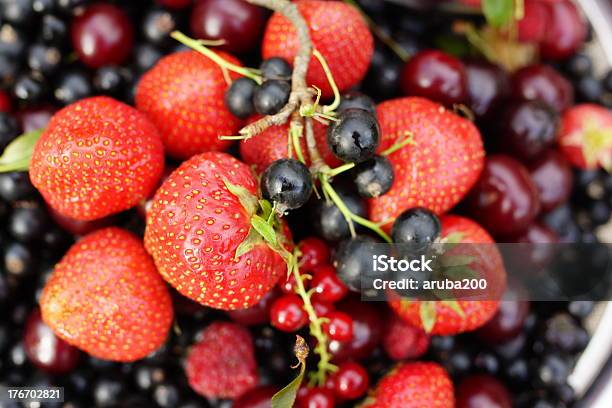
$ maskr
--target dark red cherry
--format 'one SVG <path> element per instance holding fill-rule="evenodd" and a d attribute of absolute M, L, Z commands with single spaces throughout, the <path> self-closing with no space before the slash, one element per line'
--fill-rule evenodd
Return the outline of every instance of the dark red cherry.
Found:
<path fill-rule="evenodd" d="M 300 262 L 300 269 L 306 271 L 311 271 L 315 268 L 325 265 L 329 261 L 330 253 L 328 245 L 322 240 L 316 237 L 308 237 L 301 240 L 299 244 L 299 248 L 301 253 Z"/>
<path fill-rule="evenodd" d="M 308 388 L 303 394 L 298 396 L 297 404 L 298 408 L 331 408 L 335 407 L 335 401 L 334 394 L 329 390 L 325 388 L 317 387 L 312 388 Z"/>
<path fill-rule="evenodd" d="M 557 60 L 568 58 L 575 53 L 585 40 L 587 35 L 587 23 L 575 4 L 571 0 L 543 1 L 548 12 L 547 24 L 545 26 L 545 33 L 540 45 L 540 53 L 545 58 Z"/>
<path fill-rule="evenodd" d="M 554 69 L 547 65 L 532 65 L 523 68 L 514 73 L 511 84 L 513 98 L 525 100 L 539 100 L 544 102 L 558 111 L 562 112 L 573 104 L 574 98 L 573 89 L 571 83 Z"/>
<path fill-rule="evenodd" d="M 6 91 L 2 90 L 0 90 L 0 112 L 5 112 L 7 113 L 11 111 L 12 105 L 11 100 L 9 95 Z"/>
<path fill-rule="evenodd" d="M 521 234 L 506 238 L 504 242 L 510 242 L 519 243 L 525 245 L 513 246 L 509 249 L 515 251 L 511 256 L 507 257 L 510 274 L 519 273 L 526 277 L 541 276 L 546 273 L 551 263 L 558 254 L 555 244 L 561 240 L 556 233 L 545 225 L 538 222 L 534 222 Z"/>
<path fill-rule="evenodd" d="M 454 104 L 466 102 L 468 96 L 466 75 L 464 65 L 459 59 L 437 50 L 424 50 L 414 55 L 406 64 L 401 74 L 401 87 L 404 94 L 414 96 L 421 96 L 449 106 Z"/>
<path fill-rule="evenodd" d="M 532 42 L 538 44 L 542 41 L 545 35 L 550 16 L 550 15 L 544 1 L 526 1 L 524 4 L 524 16 L 518 23 L 518 28 L 519 40 L 523 42 Z"/>
<path fill-rule="evenodd" d="M 233 402 L 232 408 L 271 408 L 271 399 L 274 394 L 278 391 L 277 387 L 273 386 L 260 386 L 256 388 L 247 392 Z"/>
<path fill-rule="evenodd" d="M 42 321 L 40 310 L 37 307 L 29 316 L 25 327 L 24 336 L 24 349 L 30 361 L 39 368 L 49 373 L 58 374 L 66 373 L 72 371 L 77 365 L 80 359 L 80 351 L 76 348 L 70 345 L 55 335 L 51 328 Z"/>
<path fill-rule="evenodd" d="M 559 115 L 545 103 L 538 101 L 516 101 L 505 108 L 501 119 L 499 133 L 499 145 L 503 151 L 523 161 L 528 161 L 538 157 L 556 141 Z"/>
<path fill-rule="evenodd" d="M 536 161 L 528 165 L 528 168 L 532 179 L 537 188 L 542 211 L 547 212 L 566 202 L 569 198 L 572 190 L 573 180 L 573 174 L 569 163 L 562 154 L 555 150 L 548 150 L 541 155 Z"/>
<path fill-rule="evenodd" d="M 188 6 L 192 3 L 192 0 L 156 0 L 156 2 L 165 7 L 175 9 L 179 9 L 184 8 Z"/>
<path fill-rule="evenodd" d="M 369 385 L 369 378 L 368 373 L 364 367 L 360 364 L 352 361 L 342 363 L 338 366 L 338 370 L 334 373 L 330 379 L 336 397 L 342 400 L 351 400 L 359 398 L 367 392 Z"/>
<path fill-rule="evenodd" d="M 495 315 L 483 326 L 475 332 L 480 339 L 492 345 L 496 345 L 511 340 L 521 333 L 530 310 L 529 302 L 526 300 L 528 295 L 524 288 L 518 282 L 513 285 L 511 281 L 504 296 L 504 300 L 499 303 L 499 308 Z"/>
<path fill-rule="evenodd" d="M 353 319 L 353 338 L 347 342 L 341 342 L 333 340 L 329 343 L 329 347 L 334 355 L 334 361 L 340 363 L 352 359 L 358 360 L 367 357 L 376 347 L 380 342 L 382 334 L 383 324 L 381 314 L 377 308 L 373 305 L 359 301 L 358 298 L 350 298 L 339 303 L 337 309 L 346 313 Z"/>
<path fill-rule="evenodd" d="M 473 218 L 479 222 L 490 232 L 496 236 L 505 236 L 518 234 L 525 231 L 539 213 L 540 207 L 537 190 L 527 170 L 520 162 L 506 155 L 492 155 L 487 158 L 484 168 L 478 181 L 467 198 L 467 206 Z"/>
<path fill-rule="evenodd" d="M 483 60 L 470 60 L 465 62 L 465 69 L 467 81 L 467 89 L 469 106 L 477 118 L 485 119 L 492 114 L 509 93 L 509 79 L 507 74 L 502 68 L 498 66 Z"/>
<path fill-rule="evenodd" d="M 227 313 L 231 319 L 240 324 L 249 326 L 254 325 L 267 324 L 269 320 L 271 306 L 275 299 L 279 297 L 279 290 L 275 288 L 264 295 L 258 303 L 251 307 L 246 309 L 240 309 L 229 311 Z"/>
<path fill-rule="evenodd" d="M 15 114 L 19 122 L 23 133 L 28 132 L 46 127 L 49 121 L 57 109 L 50 105 L 44 105 L 46 106 L 32 107 L 25 108 L 16 112 Z"/>
<path fill-rule="evenodd" d="M 198 0 L 193 8 L 190 20 L 190 28 L 193 35 L 202 39 L 222 39 L 226 42 L 220 48 L 233 53 L 242 53 L 250 51 L 258 45 L 261 38 L 266 21 L 267 14 L 264 8 L 250 4 L 243 0 Z"/>
<path fill-rule="evenodd" d="M 133 40 L 133 27 L 127 15 L 119 8 L 111 4 L 99 3 L 87 7 L 83 14 L 75 18 L 71 30 L 71 35 L 73 47 L 82 62 L 92 68 L 98 68 L 104 65 L 120 64 L 126 60 L 132 50 Z"/>
<path fill-rule="evenodd" d="M 508 391 L 504 385 L 494 377 L 487 375 L 472 375 L 461 382 L 457 388 L 456 393 L 456 408 L 512 408 L 512 400 Z"/>

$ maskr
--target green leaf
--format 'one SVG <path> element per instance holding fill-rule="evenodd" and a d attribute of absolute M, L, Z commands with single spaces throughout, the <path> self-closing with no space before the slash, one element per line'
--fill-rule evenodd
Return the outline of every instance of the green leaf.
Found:
<path fill-rule="evenodd" d="M 251 219 L 251 225 L 270 245 L 275 246 L 277 245 L 276 233 L 273 227 L 265 220 L 261 217 L 255 214 Z"/>
<path fill-rule="evenodd" d="M 261 235 L 253 228 L 251 228 L 247 236 L 243 241 L 237 248 L 234 256 L 236 260 L 241 256 L 253 249 L 257 245 L 263 243 Z"/>
<path fill-rule="evenodd" d="M 309 351 L 305 341 L 302 337 L 297 336 L 296 343 L 294 347 L 294 352 L 298 360 L 298 365 L 300 368 L 300 374 L 286 386 L 275 394 L 272 398 L 271 403 L 272 408 L 292 408 L 294 405 L 297 393 L 303 380 L 306 366 L 305 361 Z"/>
<path fill-rule="evenodd" d="M 420 304 L 420 308 L 419 310 L 421 321 L 423 325 L 424 330 L 428 333 L 430 333 L 434 326 L 436 322 L 436 314 L 437 316 L 436 307 L 436 303 L 433 301 L 424 301 Z"/>
<path fill-rule="evenodd" d="M 498 27 L 502 27 L 510 23 L 514 16 L 515 7 L 514 0 L 482 0 L 482 9 L 487 21 L 491 26 Z"/>
<path fill-rule="evenodd" d="M 467 57 L 470 53 L 470 45 L 465 38 L 455 35 L 440 35 L 435 38 L 434 42 L 437 48 L 441 49 L 447 53 L 460 58 Z"/>
<path fill-rule="evenodd" d="M 264 199 L 260 199 L 259 201 L 259 205 L 262 211 L 262 215 L 261 213 L 263 219 L 268 220 L 273 211 L 273 207 L 269 201 Z"/>
<path fill-rule="evenodd" d="M 8 145 L 0 157 L 0 172 L 23 171 L 28 171 L 30 160 L 35 146 L 43 131 L 43 129 L 39 129 L 20 135 Z"/>
<path fill-rule="evenodd" d="M 229 191 L 231 193 L 238 198 L 240 202 L 245 209 L 250 215 L 255 214 L 258 205 L 258 201 L 256 196 L 242 186 L 231 184 L 228 180 L 224 180 L 224 183 Z"/>

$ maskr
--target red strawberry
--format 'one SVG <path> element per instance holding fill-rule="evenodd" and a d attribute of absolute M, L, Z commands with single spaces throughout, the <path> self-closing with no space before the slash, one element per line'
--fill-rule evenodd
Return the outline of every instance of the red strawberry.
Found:
<path fill-rule="evenodd" d="M 401 365 L 393 369 L 380 380 L 372 395 L 367 398 L 363 406 L 365 408 L 454 408 L 454 394 L 453 385 L 446 371 L 436 363 L 426 362 L 415 362 Z"/>
<path fill-rule="evenodd" d="M 308 24 L 313 45 L 325 58 L 330 68 L 335 81 L 341 91 L 347 90 L 360 82 L 366 74 L 373 52 L 373 38 L 365 21 L 356 8 L 339 1 L 301 0 L 296 3 L 300 12 Z M 262 46 L 262 52 L 263 58 L 280 57 L 292 63 L 298 49 L 298 41 L 295 28 L 288 19 L 279 13 L 274 13 L 267 25 Z M 314 56 L 310 62 L 306 79 L 308 85 L 315 85 L 321 89 L 324 98 L 331 97 L 333 93 L 323 69 Z"/>
<path fill-rule="evenodd" d="M 408 359 L 415 359 L 421 357 L 427 350 L 429 346 L 430 340 L 429 336 L 425 333 L 423 329 L 414 326 L 402 320 L 394 313 L 389 313 L 386 322 L 386 327 L 383 333 L 382 345 L 385 351 L 392 359 L 397 361 Z"/>
<path fill-rule="evenodd" d="M 413 301 L 405 299 L 399 300 L 391 300 L 389 304 L 396 313 L 405 321 L 420 328 L 424 328 L 432 335 L 450 335 L 474 330 L 483 325 L 494 315 L 498 308 L 500 299 L 506 285 L 506 276 L 501 255 L 494 245 L 494 241 L 488 233 L 476 223 L 468 218 L 452 215 L 445 215 L 440 218 L 442 225 L 442 236 L 449 239 L 454 236 L 458 243 L 474 243 L 486 245 L 459 245 L 446 251 L 452 255 L 466 255 L 476 258 L 469 265 L 477 277 L 485 278 L 488 284 L 486 300 Z M 423 316 L 428 316 L 426 322 Z"/>
<path fill-rule="evenodd" d="M 209 58 L 195 51 L 181 51 L 169 55 L 163 58 L 149 71 L 141 79 L 136 92 L 136 107 L 147 115 L 160 131 L 164 145 L 169 155 L 176 158 L 185 159 L 202 152 L 225 150 L 232 141 L 222 140 L 218 137 L 236 134 L 242 122 L 230 113 L 224 103 L 224 94 L 228 85 L 220 67 Z M 238 60 L 226 53 L 218 52 L 221 57 L 234 64 L 239 64 Z"/>
<path fill-rule="evenodd" d="M 163 171 L 164 166 L 163 147 L 157 130 L 146 118 L 132 107 L 107 97 L 94 97 L 82 100 L 66 107 L 55 114 L 35 146 L 30 166 L 30 178 L 50 206 L 63 215 L 77 220 L 93 220 L 131 208 L 153 191 Z"/>
<path fill-rule="evenodd" d="M 447 110 L 443 106 L 423 98 L 407 97 L 384 102 L 378 106 L 377 112 L 382 134 L 379 151 L 383 151 L 402 139 L 412 135 L 414 144 L 406 146 L 388 156 L 393 165 L 395 176 L 395 181 L 389 192 L 379 197 L 370 200 L 370 218 L 375 222 L 386 222 L 386 228 L 390 228 L 392 221 L 406 209 L 418 206 L 427 208 L 439 214 L 446 212 L 461 200 L 477 180 L 483 168 L 485 154 L 479 131 L 472 123 Z"/>
<path fill-rule="evenodd" d="M 257 364 L 255 358 L 253 340 L 248 330 L 238 324 L 218 321 L 211 324 L 202 332 L 200 340 L 191 349 L 187 358 L 185 370 L 190 386 L 198 393 L 208 398 L 236 398 L 255 387 L 258 383 Z"/>
<path fill-rule="evenodd" d="M 168 289 L 159 275 L 152 260 L 137 237 L 124 230 L 113 227 L 97 231 L 86 236 L 73 245 L 55 268 L 43 291 L 40 303 L 43 320 L 49 325 L 60 338 L 98 358 L 126 362 L 141 359 L 157 349 L 165 342 L 173 317 L 173 309 Z"/>
<path fill-rule="evenodd" d="M 258 182 L 247 165 L 227 154 L 218 152 L 208 152 L 193 157 L 185 162 L 167 178 L 157 192 L 147 216 L 147 225 L 145 235 L 145 246 L 154 259 L 162 277 L 184 295 L 204 305 L 225 310 L 247 308 L 256 304 L 276 283 L 281 276 L 286 273 L 286 265 L 280 255 L 270 248 L 258 234 L 251 232 L 251 221 L 257 209 Z M 237 248 L 248 239 L 250 249 L 235 259 Z M 241 198 L 228 190 L 228 184 L 241 191 Z M 280 239 L 284 237 L 283 232 L 277 232 Z"/>
<path fill-rule="evenodd" d="M 612 173 L 612 111 L 601 106 L 593 104 L 580 104 L 568 109 L 563 114 L 559 131 L 559 142 L 561 151 L 573 166 L 586 169 L 594 169 L 600 166 Z"/>

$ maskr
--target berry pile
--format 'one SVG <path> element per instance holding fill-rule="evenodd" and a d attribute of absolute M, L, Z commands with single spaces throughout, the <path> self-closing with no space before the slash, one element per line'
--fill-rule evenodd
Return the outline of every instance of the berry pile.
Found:
<path fill-rule="evenodd" d="M 590 339 L 583 323 L 597 305 L 592 301 L 528 302 L 521 285 L 508 278 L 504 300 L 415 300 L 395 296 L 384 302 L 365 301 L 372 293 L 361 289 L 379 275 L 372 271 L 372 256 L 381 253 L 381 243 L 404 244 L 420 253 L 439 243 L 595 243 L 608 240 L 612 207 L 612 70 L 602 73 L 585 50 L 591 29 L 572 0 L 524 0 L 521 12 L 440 14 L 427 2 L 415 10 L 372 0 L 137 0 L 128 2 L 76 0 L 0 0 L 0 220 L 0 383 L 0 387 L 65 387 L 65 402 L 42 404 L 51 407 L 266 408 L 363 407 L 384 408 L 574 407 L 577 397 L 567 378 Z M 470 261 L 470 272 L 506 283 L 503 259 L 493 245 L 483 245 L 487 262 Z M 480 7 L 480 1 L 463 0 L 464 6 Z M 18 406 L 0 399 L 0 408 Z"/>

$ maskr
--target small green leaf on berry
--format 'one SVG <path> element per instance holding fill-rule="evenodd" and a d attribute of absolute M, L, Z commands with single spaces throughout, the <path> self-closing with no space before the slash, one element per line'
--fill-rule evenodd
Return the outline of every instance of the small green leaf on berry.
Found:
<path fill-rule="evenodd" d="M 514 16 L 515 8 L 515 4 L 514 0 L 483 0 L 482 5 L 483 12 L 489 24 L 495 27 L 503 27 L 511 22 Z"/>
<path fill-rule="evenodd" d="M 436 314 L 437 316 L 436 307 L 436 301 L 423 301 L 420 305 L 419 311 L 422 324 L 424 329 L 427 333 L 431 332 L 436 322 Z"/>
<path fill-rule="evenodd" d="M 296 342 L 294 348 L 294 353 L 298 359 L 298 363 L 296 367 L 299 366 L 300 372 L 297 377 L 281 390 L 272 397 L 272 408 L 290 408 L 294 406 L 296 396 L 304 377 L 306 365 L 306 359 L 309 353 L 309 349 L 304 339 L 300 336 L 296 336 Z"/>
<path fill-rule="evenodd" d="M 255 214 L 257 209 L 258 203 L 257 197 L 245 188 L 241 186 L 233 184 L 226 180 L 224 180 L 224 183 L 227 188 L 233 195 L 237 197 L 242 205 L 249 214 Z"/>
<path fill-rule="evenodd" d="M 33 130 L 19 136 L 8 145 L 0 157 L 0 172 L 23 171 L 28 171 L 30 160 L 32 156 L 34 148 L 44 129 Z"/>
<path fill-rule="evenodd" d="M 277 245 L 277 240 L 276 233 L 273 227 L 264 219 L 258 215 L 254 215 L 251 219 L 251 225 L 270 245 L 275 246 Z"/>

